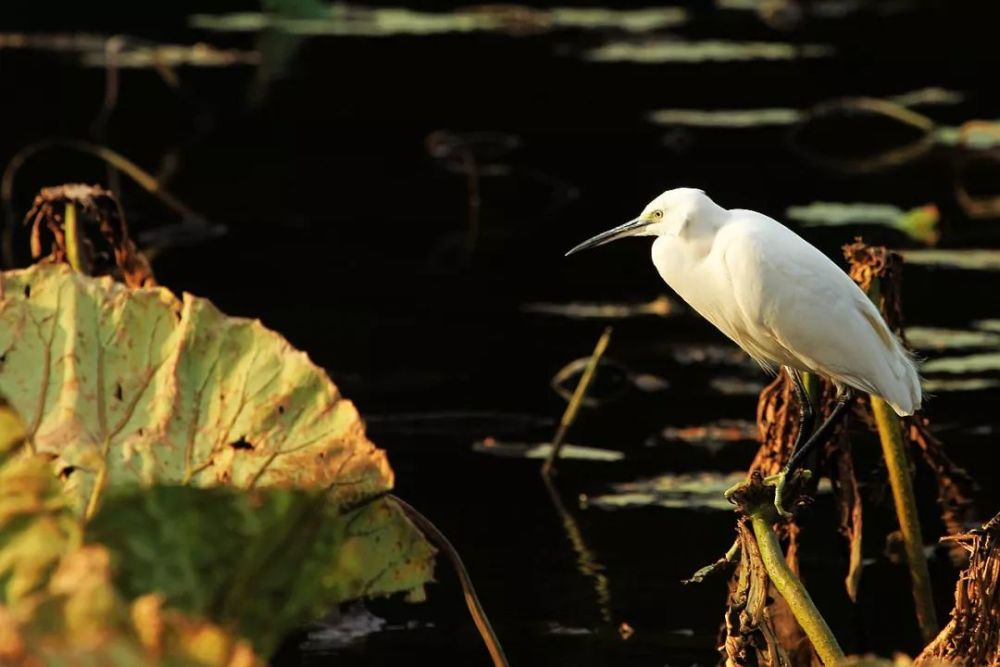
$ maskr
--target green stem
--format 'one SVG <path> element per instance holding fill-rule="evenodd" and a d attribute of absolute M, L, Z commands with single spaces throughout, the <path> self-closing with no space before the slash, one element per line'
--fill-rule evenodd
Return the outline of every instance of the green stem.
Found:
<path fill-rule="evenodd" d="M 460 581 L 467 606 L 495 667 L 509 667 L 508 661 L 498 638 L 488 619 L 479 599 L 467 570 L 458 552 L 443 533 L 425 516 L 400 498 L 390 494 L 391 500 L 396 503 L 411 521 L 438 547 L 449 557 Z"/>
<path fill-rule="evenodd" d="M 612 327 L 608 326 L 604 330 L 596 345 L 591 357 L 565 410 L 556 433 L 553 439 L 549 455 L 542 468 L 542 474 L 546 476 L 550 474 L 559 455 L 566 435 L 576 416 L 588 388 L 595 374 L 598 364 L 608 345 L 612 331 Z"/>
<path fill-rule="evenodd" d="M 773 506 L 761 505 L 750 513 L 753 529 L 761 556 L 769 577 L 791 610 L 796 620 L 805 632 L 824 665 L 835 665 L 846 658 L 828 625 L 800 580 L 787 564 L 778 539 L 773 529 L 770 515 L 773 511 Z"/>
<path fill-rule="evenodd" d="M 73 269 L 82 274 L 91 275 L 91 268 L 87 259 L 76 213 L 75 203 L 67 201 L 65 204 L 63 226 L 64 230 L 65 248 L 68 262 Z"/>
<path fill-rule="evenodd" d="M 939 628 L 934 605 L 929 572 L 924 549 L 915 495 L 911 479 L 908 459 L 898 417 L 889 405 L 878 396 L 870 396 L 871 404 L 880 438 L 910 571 L 912 591 L 918 622 L 924 642 L 929 642 L 936 637 Z M 873 278 L 869 284 L 868 296 L 881 311 L 881 287 L 879 278 Z"/>
<path fill-rule="evenodd" d="M 897 515 L 908 561 L 917 618 L 924 641 L 929 642 L 937 636 L 939 628 L 933 598 L 928 567 L 923 547 L 922 535 L 906 450 L 897 416 L 889 405 L 878 396 L 871 396 L 871 404 L 880 437 Z"/>
<path fill-rule="evenodd" d="M 815 408 L 818 404 L 820 393 L 820 385 L 818 376 L 812 373 L 802 372 L 802 378 L 803 384 L 809 398 L 812 402 Z"/>

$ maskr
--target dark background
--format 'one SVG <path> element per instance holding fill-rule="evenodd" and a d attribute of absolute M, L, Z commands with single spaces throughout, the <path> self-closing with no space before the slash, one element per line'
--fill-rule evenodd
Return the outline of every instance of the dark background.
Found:
<path fill-rule="evenodd" d="M 649 199 L 672 186 L 702 187 L 723 206 L 756 209 L 782 220 L 787 207 L 816 201 L 885 202 L 907 209 L 934 202 L 942 212 L 942 247 L 997 247 L 998 220 L 968 220 L 952 192 L 963 156 L 941 145 L 914 162 L 874 173 L 849 174 L 822 166 L 793 148 L 784 125 L 732 129 L 655 126 L 645 116 L 652 109 L 806 108 L 841 95 L 891 96 L 934 85 L 963 93 L 961 103 L 917 109 L 943 127 L 1000 116 L 995 29 L 1000 13 L 995 3 L 864 3 L 837 19 L 816 12 L 831 3 L 800 3 L 801 21 L 775 28 L 754 11 L 722 10 L 706 2 L 688 3 L 689 20 L 679 27 L 638 36 L 612 29 L 385 36 L 319 36 L 301 40 L 266 86 L 259 82 L 270 65 L 176 69 L 177 88 L 153 69 L 122 70 L 117 104 L 103 127 L 95 125 L 105 91 L 105 69 L 80 65 L 79 53 L 0 48 L 1 160 L 5 163 L 23 146 L 48 137 L 83 138 L 110 146 L 155 174 L 169 164 L 168 189 L 228 234 L 160 251 L 153 265 L 160 283 L 208 297 L 228 313 L 261 318 L 325 368 L 368 419 L 371 438 L 390 453 L 399 493 L 435 520 L 460 550 L 514 665 L 710 665 L 723 603 L 724 582 L 682 588 L 679 580 L 720 555 L 732 540 L 732 514 L 695 507 L 580 508 L 577 497 L 608 493 L 612 484 L 669 473 L 744 470 L 756 448 L 746 439 L 711 449 L 663 438 L 660 430 L 754 417 L 755 395 L 722 395 L 709 383 L 720 375 L 764 382 L 751 363 L 682 363 L 674 352 L 683 346 L 726 346 L 725 339 L 695 315 L 617 320 L 608 357 L 634 371 L 667 379 L 670 389 L 651 393 L 628 387 L 598 410 L 584 410 L 569 440 L 626 453 L 621 463 L 565 461 L 557 485 L 608 580 L 610 617 L 602 617 L 592 579 L 577 571 L 576 556 L 531 460 L 491 457 L 472 451 L 475 441 L 544 442 L 565 406 L 548 382 L 565 363 L 589 353 L 605 322 L 527 313 L 525 303 L 642 302 L 668 292 L 649 263 L 647 241 L 630 241 L 566 260 L 564 251 L 592 234 L 633 217 Z M 859 428 L 855 447 L 872 491 L 861 599 L 852 609 L 842 589 L 847 547 L 832 533 L 833 503 L 821 497 L 804 519 L 802 568 L 809 588 L 849 651 L 918 650 L 905 569 L 883 555 L 884 535 L 895 526 L 890 502 L 876 493 L 882 479 L 875 442 Z M 446 664 L 487 664 L 453 575 L 442 561 L 425 605 L 380 600 L 369 607 L 388 624 L 349 642 L 334 632 L 302 649 L 292 637 L 277 664 L 380 664 L 431 661 Z M 209 11 L 203 2 L 32 4 L 18 1 L 0 7 L 3 32 L 126 34 L 140 42 L 212 45 L 272 53 L 288 42 L 274 33 L 214 33 L 190 27 L 189 14 Z M 954 458 L 978 474 L 984 516 L 997 508 L 996 389 L 938 393 L 925 409 Z M 997 273 L 907 268 L 903 303 L 909 324 L 962 329 L 996 315 Z M 589 62 L 584 53 L 614 39 L 755 41 L 830 45 L 836 53 L 824 58 L 647 64 Z M 90 157 L 53 149 L 29 161 L 16 176 L 12 210 L 19 219 L 40 186 L 76 181 L 108 183 L 108 170 Z M 868 117 L 811 129 L 811 148 L 830 154 L 861 154 L 911 138 L 899 125 Z M 441 130 L 472 140 L 481 173 L 481 231 L 474 251 L 467 251 L 467 176 L 428 150 L 428 135 Z M 840 262 L 839 246 L 861 233 L 870 242 L 906 248 L 916 242 L 883 227 L 846 226 L 799 230 Z M 140 233 L 175 223 L 177 216 L 123 177 L 120 194 L 132 227 Z M 928 475 L 918 474 L 928 544 L 941 534 Z M 955 574 L 943 555 L 931 561 L 944 619 Z M 256 3 L 214 2 L 211 12 L 257 11 Z M 996 183 L 987 160 L 971 181 L 985 190 Z M 624 380 L 609 371 L 599 380 L 608 392 Z M 621 621 L 637 630 L 626 642 L 616 632 Z M 446 11 L 453 3 L 421 3 L 419 9 Z"/>

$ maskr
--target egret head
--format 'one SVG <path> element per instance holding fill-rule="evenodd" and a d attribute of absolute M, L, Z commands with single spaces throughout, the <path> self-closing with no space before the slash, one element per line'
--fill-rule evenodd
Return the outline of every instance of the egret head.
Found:
<path fill-rule="evenodd" d="M 599 246 L 621 238 L 632 236 L 657 236 L 678 235 L 685 223 L 707 204 L 715 206 L 702 190 L 690 188 L 676 188 L 665 192 L 654 199 L 647 205 L 639 216 L 624 224 L 597 235 L 576 246 L 566 253 L 567 256 L 583 250 Z"/>

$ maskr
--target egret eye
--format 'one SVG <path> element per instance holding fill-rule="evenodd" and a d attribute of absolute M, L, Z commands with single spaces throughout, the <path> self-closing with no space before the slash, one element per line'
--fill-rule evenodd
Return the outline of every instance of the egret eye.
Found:
<path fill-rule="evenodd" d="M 662 218 L 663 216 L 663 211 L 661 210 L 655 210 L 652 214 L 652 218 L 658 220 Z"/>

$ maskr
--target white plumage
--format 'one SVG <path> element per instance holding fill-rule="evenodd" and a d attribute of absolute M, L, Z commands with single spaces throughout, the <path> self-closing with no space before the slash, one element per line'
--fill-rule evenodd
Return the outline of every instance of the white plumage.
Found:
<path fill-rule="evenodd" d="M 652 247 L 652 260 L 663 280 L 686 302 L 765 367 L 784 366 L 825 376 L 833 381 L 884 398 L 899 415 L 908 415 L 920 408 L 922 397 L 919 377 L 914 361 L 881 317 L 878 310 L 849 276 L 827 257 L 788 228 L 769 217 L 753 211 L 721 208 L 700 190 L 683 188 L 667 191 L 652 201 L 638 218 L 577 246 L 570 253 L 626 236 L 657 236 Z"/>

